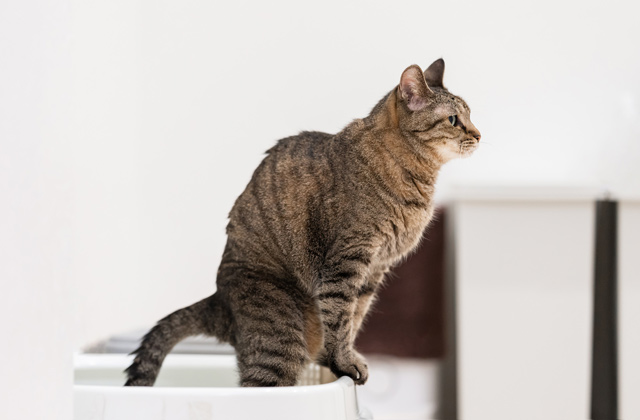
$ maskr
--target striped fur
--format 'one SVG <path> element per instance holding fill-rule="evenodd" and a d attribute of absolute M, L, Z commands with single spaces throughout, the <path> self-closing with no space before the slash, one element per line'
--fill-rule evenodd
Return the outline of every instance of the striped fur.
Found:
<path fill-rule="evenodd" d="M 355 120 L 335 135 L 317 132 L 306 132 L 281 140 L 269 151 L 231 211 L 227 230 L 228 240 L 217 275 L 217 291 L 213 296 L 163 318 L 145 337 L 131 366 L 127 369 L 128 385 L 153 385 L 165 355 L 184 337 L 200 333 L 214 336 L 235 346 L 242 386 L 286 386 L 295 384 L 305 364 L 313 360 L 326 365 L 338 376 L 347 375 L 360 385 L 366 382 L 368 375 L 366 361 L 353 348 L 354 340 L 386 272 L 415 248 L 432 216 L 434 187 L 439 168 L 451 158 L 468 155 L 477 147 L 480 135 L 469 119 L 469 108 L 462 99 L 449 93 L 442 84 L 444 62 L 438 59 L 424 73 L 415 65 L 405 69 L 398 86 L 383 98 L 366 118 Z"/>

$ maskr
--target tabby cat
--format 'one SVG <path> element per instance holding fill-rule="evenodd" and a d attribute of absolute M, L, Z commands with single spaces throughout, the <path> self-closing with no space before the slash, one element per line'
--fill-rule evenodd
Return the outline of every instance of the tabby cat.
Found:
<path fill-rule="evenodd" d="M 127 373 L 127 386 L 153 386 L 165 355 L 181 340 L 190 335 L 205 334 L 232 344 L 236 349 L 241 385 L 256 387 L 295 385 L 306 363 L 314 361 L 328 367 L 337 376 L 348 376 L 358 384 L 364 384 L 369 376 L 366 361 L 353 347 L 355 338 L 387 271 L 416 247 L 433 214 L 434 187 L 439 169 L 450 159 L 469 155 L 479 146 L 480 134 L 471 122 L 468 104 L 443 87 L 444 60 L 438 59 L 424 72 L 415 64 L 402 73 L 399 85 L 381 99 L 366 118 L 355 120 L 335 135 L 318 132 L 305 132 L 281 140 L 269 150 L 230 212 L 227 234 L 228 238 L 217 275 L 217 291 L 211 296 L 169 315 L 157 323 L 144 338 Z"/>

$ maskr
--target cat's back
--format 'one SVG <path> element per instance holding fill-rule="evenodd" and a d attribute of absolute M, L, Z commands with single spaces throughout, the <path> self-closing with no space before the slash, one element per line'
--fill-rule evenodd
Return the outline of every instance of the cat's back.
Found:
<path fill-rule="evenodd" d="M 319 192 L 328 181 L 331 174 L 328 155 L 329 144 L 334 136 L 328 133 L 304 131 L 297 135 L 282 139 L 274 146 L 266 152 L 266 156 L 254 172 L 252 177 L 245 189 L 237 199 L 230 213 L 227 234 L 234 247 L 242 251 L 243 258 L 260 260 L 276 269 L 289 264 L 284 260 L 294 261 L 293 255 L 302 244 L 292 243 L 292 238 L 304 238 L 301 234 L 308 222 L 309 214 L 309 201 L 318 196 Z"/>
<path fill-rule="evenodd" d="M 304 131 L 299 134 L 281 139 L 273 147 L 266 151 L 266 156 L 255 170 L 249 183 L 234 205 L 232 213 L 255 199 L 271 201 L 274 197 L 289 193 L 304 194 L 306 178 L 310 176 L 316 177 L 321 175 L 322 168 L 326 162 L 326 151 L 328 142 L 332 139 L 333 135 L 326 133 L 314 131 Z"/>
<path fill-rule="evenodd" d="M 285 192 L 291 194 L 304 195 L 312 186 L 308 184 L 309 179 L 322 177 L 327 158 L 327 146 L 334 136 L 327 133 L 312 131 L 304 131 L 299 134 L 279 140 L 276 145 L 268 150 L 264 159 L 254 172 L 251 180 L 241 197 L 254 188 L 271 186 L 270 195 L 281 195 Z M 262 196 L 268 197 L 269 193 Z"/>
<path fill-rule="evenodd" d="M 276 145 L 267 150 L 265 158 L 262 163 L 256 170 L 253 177 L 266 167 L 269 167 L 268 163 L 277 164 L 282 166 L 294 163 L 299 164 L 310 164 L 323 156 L 328 142 L 335 136 L 328 133 L 313 131 L 303 131 L 296 135 L 284 138 L 277 141 Z"/>

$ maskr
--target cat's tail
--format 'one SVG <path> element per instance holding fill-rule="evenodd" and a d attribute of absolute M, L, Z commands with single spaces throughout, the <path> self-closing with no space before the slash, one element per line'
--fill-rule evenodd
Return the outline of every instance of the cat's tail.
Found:
<path fill-rule="evenodd" d="M 134 361 L 125 371 L 128 379 L 124 386 L 150 386 L 154 384 L 165 357 L 177 343 L 189 336 L 203 334 L 223 338 L 226 334 L 219 330 L 225 325 L 215 325 L 226 323 L 224 319 L 220 319 L 221 310 L 218 296 L 215 294 L 194 304 L 181 309 L 174 312 L 159 321 L 143 338 L 140 347 L 130 354 L 136 354 Z"/>

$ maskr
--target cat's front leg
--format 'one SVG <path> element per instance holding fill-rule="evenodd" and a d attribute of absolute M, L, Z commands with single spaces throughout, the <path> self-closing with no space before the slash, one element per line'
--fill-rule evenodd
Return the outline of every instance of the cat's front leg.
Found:
<path fill-rule="evenodd" d="M 364 276 L 360 274 L 364 271 L 363 261 L 349 260 L 332 270 L 331 274 L 323 278 L 319 287 L 317 296 L 324 332 L 324 342 L 325 346 L 322 363 L 327 365 L 336 376 L 350 376 L 356 384 L 364 384 L 368 378 L 368 367 L 364 358 L 353 349 L 353 323 L 358 300 L 358 293 L 364 282 Z"/>
<path fill-rule="evenodd" d="M 383 281 L 385 275 L 383 270 L 380 270 L 368 275 L 363 285 L 358 289 L 357 296 L 357 302 L 353 320 L 353 324 L 351 342 L 354 343 L 368 312 L 375 300 L 377 292 Z"/>

